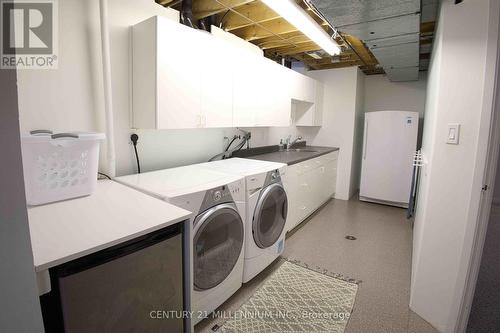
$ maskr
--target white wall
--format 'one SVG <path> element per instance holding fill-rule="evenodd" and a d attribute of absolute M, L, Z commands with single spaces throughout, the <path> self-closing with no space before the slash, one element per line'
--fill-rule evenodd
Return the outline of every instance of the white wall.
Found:
<path fill-rule="evenodd" d="M 424 118 L 427 82 L 427 72 L 420 72 L 418 81 L 402 82 L 392 82 L 384 75 L 373 75 L 365 76 L 365 108 L 366 112 L 389 110 L 416 111 L 420 113 L 420 118 Z"/>
<path fill-rule="evenodd" d="M 59 2 L 59 69 L 50 71 L 19 71 L 19 101 L 21 130 L 26 131 L 37 128 L 46 128 L 58 131 L 79 130 L 104 131 L 102 71 L 98 1 L 65 0 Z M 155 15 L 161 15 L 177 21 L 179 15 L 177 11 L 165 8 L 150 0 L 109 0 L 109 20 L 113 101 L 115 128 L 116 156 L 117 176 L 135 172 L 136 168 L 130 137 L 131 92 L 131 51 L 130 26 Z M 140 137 L 138 149 L 141 156 L 141 168 L 145 171 L 206 161 L 210 157 L 221 152 L 226 142 L 223 136 L 232 136 L 236 129 L 199 129 L 201 130 L 155 131 L 137 131 Z M 267 128 L 252 129 L 252 145 L 264 145 L 267 141 Z"/>
<path fill-rule="evenodd" d="M 419 112 L 419 129 L 418 142 L 417 146 L 420 146 L 424 119 L 427 82 L 427 72 L 420 72 L 418 81 L 400 82 L 392 82 L 384 75 L 377 75 L 365 76 L 365 111 L 369 112 L 385 110 L 398 110 Z"/>
<path fill-rule="evenodd" d="M 35 333 L 44 331 L 36 281 L 30 238 L 24 188 L 19 131 L 19 125 L 18 102 L 15 70 L 0 69 L 0 99 L 2 107 L 0 114 L 0 139 L 2 143 L 2 171 L 0 175 L 0 183 L 2 187 L 0 194 L 0 262 L 2 266 L 0 276 L 0 332 L 6 332 Z"/>
<path fill-rule="evenodd" d="M 278 144 L 281 138 L 285 138 L 290 134 L 294 137 L 300 135 L 311 145 L 340 147 L 339 151 L 336 198 L 344 200 L 348 200 L 357 190 L 356 184 L 351 185 L 351 179 L 353 172 L 354 131 L 356 119 L 357 101 L 357 88 L 363 74 L 355 67 L 342 69 L 310 71 L 307 75 L 324 83 L 323 118 L 323 127 L 292 127 L 270 128 L 268 136 L 268 144 Z"/>
<path fill-rule="evenodd" d="M 454 332 L 465 283 L 481 194 L 481 184 L 486 154 L 485 149 L 489 125 L 488 115 L 491 111 L 498 31 L 498 1 L 464 2 L 456 6 L 452 0 L 444 0 L 441 8 L 428 81 L 425 122 L 422 151 L 428 164 L 424 167 L 419 189 L 414 234 L 413 261 L 410 307 L 421 316 L 442 332 Z M 460 145 L 449 145 L 445 144 L 447 123 L 462 123 Z"/>

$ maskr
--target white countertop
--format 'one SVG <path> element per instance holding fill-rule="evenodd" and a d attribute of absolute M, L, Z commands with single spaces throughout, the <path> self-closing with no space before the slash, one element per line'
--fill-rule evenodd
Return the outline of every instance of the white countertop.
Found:
<path fill-rule="evenodd" d="M 28 209 L 30 231 L 35 270 L 39 272 L 58 265 L 86 255 L 135 238 L 185 220 L 191 218 L 191 213 L 187 211 L 113 181 L 105 180 L 99 180 L 96 191 L 90 196 L 34 207 Z"/>
<path fill-rule="evenodd" d="M 159 198 L 167 200 L 184 195 L 208 190 L 217 187 L 241 180 L 243 176 L 229 174 L 225 172 L 210 170 L 197 164 L 174 168 L 166 169 L 119 177 L 115 179 L 116 181 L 144 192 Z"/>

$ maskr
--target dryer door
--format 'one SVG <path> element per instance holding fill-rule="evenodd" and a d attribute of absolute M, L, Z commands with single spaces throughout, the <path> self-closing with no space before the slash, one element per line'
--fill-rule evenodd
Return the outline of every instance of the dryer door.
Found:
<path fill-rule="evenodd" d="M 234 204 L 221 204 L 206 211 L 197 217 L 194 224 L 193 253 L 194 285 L 195 289 L 200 291 L 210 289 L 218 285 L 226 279 L 233 269 L 239 258 L 241 253 L 244 239 L 244 229 L 243 222 Z"/>
<path fill-rule="evenodd" d="M 285 226 L 288 207 L 288 202 L 286 193 L 282 185 L 278 183 L 275 183 L 263 189 L 255 209 L 252 228 L 254 240 L 257 246 L 261 248 L 266 248 L 274 245 L 281 235 Z"/>

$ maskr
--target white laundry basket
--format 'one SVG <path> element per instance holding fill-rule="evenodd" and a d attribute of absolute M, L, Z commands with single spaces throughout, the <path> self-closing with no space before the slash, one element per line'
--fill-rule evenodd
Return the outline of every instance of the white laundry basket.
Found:
<path fill-rule="evenodd" d="M 49 131 L 39 130 L 31 132 L 27 135 L 22 137 L 22 152 L 26 197 L 28 205 L 36 205 L 83 196 L 92 194 L 96 186 L 98 168 L 99 148 L 99 141 L 105 138 L 104 134 L 79 132 L 53 134 Z"/>

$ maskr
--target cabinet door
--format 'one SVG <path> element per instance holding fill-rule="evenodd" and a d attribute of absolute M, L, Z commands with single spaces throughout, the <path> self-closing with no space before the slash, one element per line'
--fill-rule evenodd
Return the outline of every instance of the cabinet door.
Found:
<path fill-rule="evenodd" d="M 298 101 L 304 101 L 305 99 L 305 95 L 303 75 L 293 70 L 289 70 L 287 75 L 288 79 L 291 84 L 291 98 Z"/>
<path fill-rule="evenodd" d="M 203 65 L 199 55 L 206 50 L 206 32 L 199 31 L 169 20 L 158 17 L 157 40 L 157 129 L 173 129 L 202 127 L 201 108 L 201 76 Z"/>
<path fill-rule="evenodd" d="M 264 106 L 262 96 L 264 91 L 262 84 L 262 69 L 260 57 L 252 54 L 245 54 L 242 52 L 235 51 L 234 78 L 233 103 L 233 127 L 253 127 L 257 125 L 258 114 Z"/>
<path fill-rule="evenodd" d="M 313 79 L 304 75 L 302 77 L 303 82 L 302 84 L 304 91 L 304 101 L 312 103 L 315 103 L 316 99 L 316 92 L 315 94 L 316 89 L 315 84 L 316 80 Z"/>
<path fill-rule="evenodd" d="M 280 126 L 285 127 L 290 125 L 291 113 L 291 99 L 285 83 L 286 78 L 283 71 L 284 67 L 268 59 L 263 58 L 261 62 L 261 68 L 260 70 L 262 74 L 261 83 L 261 101 L 262 105 L 257 114 L 256 126 Z"/>
<path fill-rule="evenodd" d="M 338 159 L 338 152 L 334 152 L 324 156 L 324 165 L 325 169 L 324 182 L 324 187 L 323 185 L 325 200 L 331 197 L 335 194 L 336 190 L 337 167 Z"/>
<path fill-rule="evenodd" d="M 290 231 L 296 225 L 298 220 L 297 211 L 296 207 L 299 205 L 299 200 L 298 196 L 299 188 L 298 180 L 297 165 L 287 166 L 286 175 L 286 186 L 288 201 L 288 212 L 286 226 L 286 232 Z"/>
<path fill-rule="evenodd" d="M 207 36 L 207 46 L 202 57 L 197 60 L 203 62 L 201 74 L 201 110 L 203 122 L 203 126 L 208 128 L 225 127 L 233 127 L 233 71 L 232 58 L 227 43 L 223 39 Z"/>

